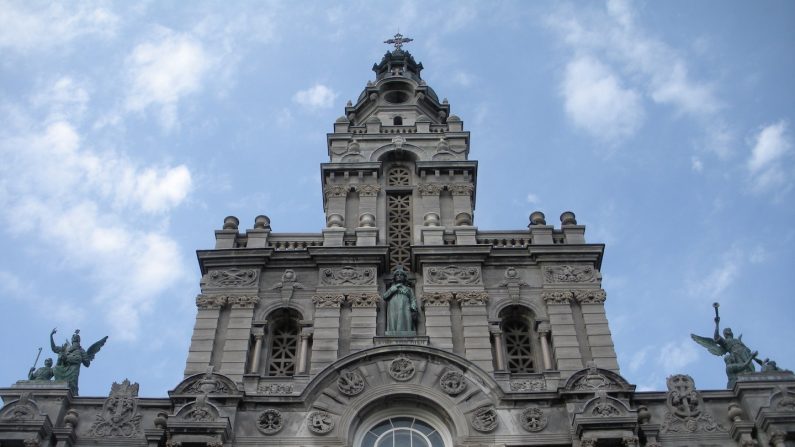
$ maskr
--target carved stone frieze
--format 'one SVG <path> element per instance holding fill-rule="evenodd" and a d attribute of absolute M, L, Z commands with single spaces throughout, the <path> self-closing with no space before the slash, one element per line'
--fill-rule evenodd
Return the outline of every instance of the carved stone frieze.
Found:
<path fill-rule="evenodd" d="M 444 267 L 428 267 L 425 273 L 425 280 L 426 284 L 439 285 L 465 285 L 482 284 L 480 267 L 476 266 L 467 266 L 449 265 Z"/>
<path fill-rule="evenodd" d="M 426 292 L 422 294 L 422 299 L 425 306 L 435 307 L 440 306 L 449 306 L 453 299 L 453 294 L 450 292 Z"/>
<path fill-rule="evenodd" d="M 487 433 L 496 429 L 498 425 L 498 415 L 494 405 L 488 405 L 479 408 L 474 411 L 471 420 L 472 427 L 479 432 Z"/>
<path fill-rule="evenodd" d="M 542 292 L 542 299 L 548 304 L 569 304 L 574 297 L 573 292 L 568 290 L 546 290 Z"/>
<path fill-rule="evenodd" d="M 408 381 L 416 374 L 416 368 L 413 361 L 404 355 L 401 355 L 390 362 L 390 365 L 388 371 L 392 378 L 398 381 Z"/>
<path fill-rule="evenodd" d="M 7 405 L 0 410 L 0 420 L 9 421 L 20 421 L 33 419 L 37 416 L 36 405 L 30 398 L 30 393 L 26 392 L 23 392 L 17 401 Z"/>
<path fill-rule="evenodd" d="M 346 197 L 351 188 L 349 185 L 328 185 L 328 184 L 324 187 L 323 191 L 325 198 L 340 197 Z"/>
<path fill-rule="evenodd" d="M 555 266 L 544 266 L 544 280 L 548 283 L 588 283 L 598 281 L 598 273 L 592 266 L 586 265 L 559 265 Z"/>
<path fill-rule="evenodd" d="M 204 310 L 215 309 L 219 309 L 223 307 L 227 304 L 227 297 L 218 295 L 207 295 L 201 294 L 196 297 L 196 304 L 198 309 Z"/>
<path fill-rule="evenodd" d="M 484 291 L 466 291 L 462 292 L 455 292 L 455 299 L 463 306 L 485 305 L 489 299 L 488 293 Z"/>
<path fill-rule="evenodd" d="M 471 196 L 474 191 L 474 185 L 469 183 L 456 183 L 448 185 L 448 189 L 450 190 L 452 195 L 465 196 Z"/>
<path fill-rule="evenodd" d="M 340 392 L 348 396 L 356 396 L 364 390 L 365 384 L 363 377 L 358 372 L 349 370 L 343 370 L 340 375 L 337 381 L 337 385 Z"/>
<path fill-rule="evenodd" d="M 96 419 L 88 431 L 88 437 L 113 437 L 130 438 L 139 436 L 141 432 L 141 422 L 142 416 L 137 410 L 139 385 L 135 383 L 131 384 L 126 378 L 121 384 L 113 382 L 110 394 L 103 404 L 101 413 L 96 415 Z"/>
<path fill-rule="evenodd" d="M 346 266 L 338 268 L 325 268 L 320 270 L 320 284 L 333 286 L 350 285 L 371 285 L 375 284 L 376 274 L 376 269 L 373 267 L 363 267 Z"/>
<path fill-rule="evenodd" d="M 373 293 L 364 292 L 362 293 L 352 293 L 347 296 L 347 300 L 351 303 L 351 306 L 355 308 L 376 307 L 380 299 L 379 294 L 373 292 Z"/>
<path fill-rule="evenodd" d="M 307 426 L 313 433 L 321 435 L 329 433 L 334 427 L 334 421 L 332 415 L 324 411 L 312 411 L 307 418 Z"/>
<path fill-rule="evenodd" d="M 257 419 L 257 428 L 263 433 L 267 435 L 272 435 L 277 433 L 282 429 L 284 420 L 282 413 L 276 409 L 270 408 L 260 413 Z"/>
<path fill-rule="evenodd" d="M 313 296 L 312 300 L 317 308 L 339 308 L 345 300 L 345 296 L 341 294 L 324 294 L 322 295 L 317 295 Z"/>
<path fill-rule="evenodd" d="M 467 386 L 467 382 L 463 373 L 453 370 L 449 370 L 440 377 L 439 383 L 442 390 L 449 395 L 456 395 L 464 391 Z"/>
<path fill-rule="evenodd" d="M 423 196 L 438 196 L 444 188 L 444 184 L 432 183 L 423 183 L 416 186 L 418 192 Z"/>
<path fill-rule="evenodd" d="M 235 308 L 254 308 L 260 302 L 260 297 L 256 296 L 228 296 L 227 299 L 228 304 Z"/>
<path fill-rule="evenodd" d="M 370 184 L 361 184 L 354 187 L 361 197 L 372 197 L 377 196 L 381 189 L 380 185 Z"/>
<path fill-rule="evenodd" d="M 548 419 L 543 410 L 536 407 L 526 407 L 521 413 L 519 417 L 519 422 L 523 429 L 529 432 L 538 432 L 544 430 L 548 423 Z"/>
<path fill-rule="evenodd" d="M 705 432 L 710 433 L 727 431 L 724 427 L 716 422 L 713 417 L 706 409 L 700 393 L 696 391 L 694 381 L 689 375 L 677 374 L 667 378 L 666 382 L 668 389 L 666 400 L 667 409 L 661 429 L 661 433 L 684 433 Z"/>
<path fill-rule="evenodd" d="M 260 383 L 257 389 L 258 393 L 268 395 L 289 395 L 293 393 L 294 388 L 292 384 L 280 383 Z"/>
<path fill-rule="evenodd" d="M 256 286 L 259 274 L 258 270 L 252 269 L 243 269 L 234 268 L 222 270 L 213 270 L 207 273 L 203 278 L 205 287 L 220 287 L 227 288 Z"/>
<path fill-rule="evenodd" d="M 525 380 L 510 380 L 510 387 L 511 391 L 525 392 L 538 391 L 547 391 L 546 383 L 544 379 L 527 379 Z"/>
<path fill-rule="evenodd" d="M 582 289 L 578 290 L 571 290 L 574 294 L 575 299 L 581 304 L 597 304 L 604 303 L 606 299 L 606 292 L 602 289 Z"/>

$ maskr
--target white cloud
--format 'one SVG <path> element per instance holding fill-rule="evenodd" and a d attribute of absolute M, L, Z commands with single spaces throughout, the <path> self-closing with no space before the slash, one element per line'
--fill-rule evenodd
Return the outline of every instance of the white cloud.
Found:
<path fill-rule="evenodd" d="M 141 166 L 124 156 L 113 152 L 99 152 L 91 149 L 73 125 L 65 121 L 58 121 L 43 128 L 28 131 L 0 142 L 0 155 L 6 162 L 0 168 L 0 216 L 6 223 L 7 230 L 21 237 L 35 236 L 39 245 L 49 247 L 53 256 L 69 269 L 79 271 L 97 286 L 98 293 L 93 297 L 122 338 L 131 339 L 136 337 L 140 320 L 163 292 L 186 278 L 187 272 L 177 243 L 162 233 L 162 216 L 183 202 L 191 190 L 191 175 L 186 166 L 166 167 Z M 155 217 L 153 222 L 147 224 L 147 216 Z"/>
<path fill-rule="evenodd" d="M 767 260 L 768 256 L 768 252 L 764 247 L 760 246 L 756 246 L 753 250 L 750 255 L 749 260 L 752 264 L 759 264 L 763 263 Z"/>
<path fill-rule="evenodd" d="M 3 2 L 0 8 L 0 48 L 8 48 L 21 52 L 43 50 L 66 45 L 75 39 L 84 36 L 94 36 L 106 39 L 115 35 L 119 19 L 112 11 L 100 6 L 95 6 L 90 3 Z"/>
<path fill-rule="evenodd" d="M 753 145 L 747 164 L 754 190 L 759 191 L 765 191 L 785 185 L 788 180 L 782 165 L 782 160 L 791 150 L 788 132 L 788 124 L 784 121 L 780 121 L 766 126 L 755 136 Z"/>
<path fill-rule="evenodd" d="M 594 136 L 607 141 L 616 142 L 633 135 L 643 122 L 644 116 L 640 95 L 631 89 L 625 88 L 621 85 L 620 81 L 608 67 L 592 57 L 583 56 L 574 59 L 567 65 L 562 87 L 562 92 L 565 99 L 565 108 L 568 115 L 576 125 Z"/>
<path fill-rule="evenodd" d="M 151 106 L 159 107 L 161 125 L 168 130 L 177 124 L 177 107 L 180 99 L 200 90 L 208 72 L 213 65 L 212 58 L 199 41 L 188 34 L 179 34 L 166 29 L 160 29 L 154 38 L 147 42 L 137 45 L 127 59 L 129 89 L 126 100 L 127 110 L 142 111 Z"/>
<path fill-rule="evenodd" d="M 724 254 L 718 265 L 698 280 L 689 281 L 688 292 L 691 296 L 698 297 L 708 297 L 711 302 L 723 293 L 736 279 L 740 271 L 740 263 L 743 258 L 743 253 L 737 249 L 732 249 Z"/>
<path fill-rule="evenodd" d="M 650 351 L 651 351 L 652 347 L 648 346 L 634 353 L 631 358 L 629 364 L 629 371 L 633 373 L 639 370 L 645 366 L 646 360 Z"/>
<path fill-rule="evenodd" d="M 305 90 L 298 91 L 293 97 L 293 101 L 307 108 L 312 109 L 330 108 L 338 94 L 328 87 L 321 84 L 315 84 L 315 85 Z"/>
<path fill-rule="evenodd" d="M 456 71 L 453 75 L 451 80 L 455 83 L 461 86 L 466 87 L 471 86 L 475 79 L 474 76 L 466 72 L 462 71 Z"/>
<path fill-rule="evenodd" d="M 663 346 L 659 353 L 657 360 L 658 365 L 663 373 L 667 374 L 681 372 L 688 365 L 697 360 L 698 356 L 698 352 L 696 348 L 696 344 L 688 338 L 673 342 L 670 342 Z"/>
<path fill-rule="evenodd" d="M 49 119 L 54 120 L 74 118 L 78 118 L 85 112 L 90 96 L 84 83 L 76 81 L 71 76 L 61 76 L 50 85 L 40 89 L 31 97 L 31 103 L 36 107 L 47 109 L 50 114 Z"/>
<path fill-rule="evenodd" d="M 694 156 L 691 159 L 691 167 L 693 171 L 700 173 L 703 171 L 703 163 L 698 157 Z"/>
<path fill-rule="evenodd" d="M 526 199 L 529 204 L 536 204 L 540 203 L 540 200 L 538 196 L 534 193 L 530 192 L 529 194 L 528 192 Z"/>

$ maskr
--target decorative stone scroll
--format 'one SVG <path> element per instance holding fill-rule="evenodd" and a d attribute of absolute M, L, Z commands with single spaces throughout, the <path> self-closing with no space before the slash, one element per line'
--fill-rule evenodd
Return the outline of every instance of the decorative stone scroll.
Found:
<path fill-rule="evenodd" d="M 706 409 L 701 396 L 699 392 L 695 390 L 695 385 L 693 380 L 689 375 L 677 374 L 667 378 L 666 382 L 668 389 L 666 404 L 668 408 L 661 427 L 661 433 L 687 433 L 702 432 L 713 433 L 727 431 L 724 427 L 716 422 L 713 417 Z"/>
<path fill-rule="evenodd" d="M 487 292 L 483 291 L 467 291 L 463 292 L 455 292 L 455 299 L 463 306 L 485 305 L 488 301 L 489 297 Z"/>
<path fill-rule="evenodd" d="M 481 272 L 479 267 L 475 266 L 471 266 L 463 267 L 455 265 L 450 265 L 443 267 L 431 267 L 427 268 L 425 276 L 427 284 L 440 285 L 463 285 L 482 284 L 481 279 Z"/>
<path fill-rule="evenodd" d="M 450 395 L 456 395 L 464 391 L 467 386 L 467 382 L 464 376 L 461 372 L 453 370 L 449 370 L 440 377 L 440 388 L 446 393 Z"/>
<path fill-rule="evenodd" d="M 581 304 L 597 304 L 604 303 L 606 299 L 606 292 L 602 289 L 587 289 L 583 290 L 573 290 L 574 296 L 577 301 Z"/>
<path fill-rule="evenodd" d="M 598 281 L 598 274 L 592 266 L 564 265 L 556 266 L 544 266 L 544 278 L 546 283 L 586 283 Z"/>
<path fill-rule="evenodd" d="M 400 355 L 391 362 L 388 371 L 391 377 L 396 380 L 401 382 L 410 380 L 416 374 L 416 369 L 413 361 L 404 355 Z"/>
<path fill-rule="evenodd" d="M 227 299 L 228 304 L 235 308 L 254 308 L 259 303 L 260 299 L 258 296 L 228 296 Z"/>
<path fill-rule="evenodd" d="M 569 304 L 574 297 L 573 292 L 568 290 L 548 290 L 542 292 L 542 298 L 548 305 L 553 304 Z"/>
<path fill-rule="evenodd" d="M 440 307 L 449 306 L 453 299 L 453 294 L 449 292 L 425 292 L 422 296 L 423 303 L 425 306 L 436 307 Z"/>
<path fill-rule="evenodd" d="M 256 285 L 258 277 L 258 270 L 252 269 L 243 269 L 234 268 L 223 270 L 213 270 L 207 273 L 204 277 L 205 284 L 209 287 L 246 287 Z"/>
<path fill-rule="evenodd" d="M 372 293 L 364 292 L 362 293 L 352 293 L 347 296 L 347 301 L 350 302 L 353 308 L 361 308 L 376 307 L 380 299 L 379 293 Z"/>
<path fill-rule="evenodd" d="M 132 438 L 141 434 L 141 423 L 142 415 L 137 412 L 137 400 L 139 387 L 137 383 L 132 384 L 126 378 L 121 384 L 113 382 L 110 394 L 103 404 L 102 412 L 96 416 L 96 420 L 91 426 L 88 432 L 89 437 L 111 437 Z"/>
<path fill-rule="evenodd" d="M 548 419 L 544 412 L 540 408 L 534 407 L 526 407 L 521 413 L 519 417 L 519 422 L 523 429 L 529 432 L 539 432 L 545 429 L 548 423 Z"/>
<path fill-rule="evenodd" d="M 272 395 L 288 395 L 292 394 L 294 389 L 292 384 L 278 383 L 260 383 L 257 390 L 259 394 Z"/>
<path fill-rule="evenodd" d="M 207 295 L 201 294 L 196 296 L 196 304 L 198 309 L 202 310 L 219 309 L 223 307 L 227 304 L 227 296 L 211 295 Z"/>
<path fill-rule="evenodd" d="M 363 267 L 345 266 L 340 268 L 325 268 L 320 271 L 320 280 L 321 284 L 333 286 L 348 285 L 370 285 L 375 284 L 376 274 L 376 269 L 373 267 Z"/>
<path fill-rule="evenodd" d="M 354 396 L 359 394 L 364 390 L 365 384 L 363 377 L 357 371 L 343 370 L 340 375 L 337 381 L 337 385 L 340 392 L 348 396 Z"/>
<path fill-rule="evenodd" d="M 498 425 L 498 415 L 494 405 L 488 405 L 476 409 L 473 413 L 471 421 L 472 427 L 479 432 L 487 433 L 496 429 Z"/>
<path fill-rule="evenodd" d="M 307 418 L 307 425 L 310 431 L 319 435 L 323 435 L 328 433 L 333 430 L 334 426 L 333 416 L 325 411 L 312 411 Z"/>
<path fill-rule="evenodd" d="M 257 428 L 263 433 L 267 435 L 272 435 L 278 433 L 283 427 L 283 423 L 284 419 L 281 412 L 273 408 L 269 408 L 260 413 L 257 419 Z"/>
<path fill-rule="evenodd" d="M 317 308 L 339 308 L 345 300 L 345 296 L 340 294 L 326 294 L 324 295 L 319 295 L 313 296 L 312 300 Z"/>
<path fill-rule="evenodd" d="M 529 379 L 525 380 L 510 380 L 510 386 L 511 391 L 523 392 L 542 391 L 546 391 L 547 389 L 546 383 L 544 379 Z"/>

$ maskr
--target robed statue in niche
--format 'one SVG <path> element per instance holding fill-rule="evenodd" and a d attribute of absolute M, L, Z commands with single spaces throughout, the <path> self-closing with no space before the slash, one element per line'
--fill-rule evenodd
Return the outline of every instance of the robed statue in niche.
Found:
<path fill-rule="evenodd" d="M 56 366 L 53 369 L 54 379 L 57 381 L 66 381 L 70 389 L 76 397 L 78 394 L 78 381 L 81 365 L 88 367 L 97 353 L 105 343 L 108 337 L 106 336 L 93 344 L 87 350 L 83 349 L 80 343 L 79 329 L 72 336 L 71 343 L 67 342 L 60 346 L 56 345 L 53 337 L 57 330 L 53 329 L 50 335 L 52 351 L 58 355 Z"/>
<path fill-rule="evenodd" d="M 418 310 L 415 296 L 409 284 L 406 272 L 400 266 L 393 272 L 393 283 L 382 297 L 387 304 L 386 311 L 386 336 L 416 336 L 416 326 L 415 322 Z"/>

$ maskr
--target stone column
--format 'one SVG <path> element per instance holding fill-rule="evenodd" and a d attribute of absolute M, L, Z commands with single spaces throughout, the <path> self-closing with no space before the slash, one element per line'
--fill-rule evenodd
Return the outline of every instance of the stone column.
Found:
<path fill-rule="evenodd" d="M 434 213 L 437 217 L 441 216 L 440 201 L 440 196 L 443 186 L 435 183 L 422 183 L 417 185 L 417 190 L 421 197 L 421 215 L 423 218 L 430 213 Z M 440 225 L 437 221 L 436 226 Z"/>
<path fill-rule="evenodd" d="M 553 344 L 553 354 L 557 364 L 557 369 L 561 371 L 561 376 L 564 380 L 574 372 L 580 370 L 585 366 L 581 354 L 570 302 L 574 297 L 573 292 L 566 290 L 548 290 L 542 292 L 542 298 L 546 302 L 548 314 L 550 319 L 550 327 Z"/>
<path fill-rule="evenodd" d="M 500 327 L 500 321 L 490 322 L 489 329 L 494 344 L 496 371 L 506 371 L 505 350 L 503 343 L 503 337 L 502 339 L 503 332 Z"/>
<path fill-rule="evenodd" d="M 429 338 L 431 346 L 451 352 L 453 351 L 453 341 L 451 317 L 451 305 L 453 301 L 453 294 L 449 292 L 425 292 L 422 296 L 425 312 L 425 324 L 426 334 Z"/>
<path fill-rule="evenodd" d="M 462 311 L 462 324 L 464 340 L 465 357 L 487 372 L 493 372 L 493 362 L 486 306 L 488 294 L 484 291 L 455 292 L 455 299 L 460 302 Z"/>
<path fill-rule="evenodd" d="M 540 322 L 537 327 L 537 331 L 539 335 L 542 354 L 543 368 L 544 370 L 548 370 L 553 369 L 549 346 L 550 326 L 549 322 Z"/>
<path fill-rule="evenodd" d="M 350 190 L 350 185 L 334 184 L 327 184 L 324 188 L 324 196 L 326 199 L 326 213 L 327 221 L 329 216 L 336 214 L 341 216 L 346 220 L 350 218 L 358 219 L 358 216 L 345 216 L 346 200 L 348 191 Z"/>
<path fill-rule="evenodd" d="M 601 289 L 592 289 L 590 290 L 573 290 L 575 297 L 580 304 L 582 311 L 585 328 L 588 341 L 593 358 L 598 367 L 619 373 L 619 368 L 611 334 L 605 314 L 604 303 L 606 296 L 605 291 Z"/>
<path fill-rule="evenodd" d="M 337 360 L 339 338 L 340 316 L 340 306 L 346 298 L 341 294 L 321 294 L 313 297 L 313 301 L 315 305 L 314 322 L 314 332 L 312 350 L 312 361 L 311 374 L 316 374 L 322 370 L 327 366 Z"/>
<path fill-rule="evenodd" d="M 196 303 L 198 310 L 190 345 L 188 357 L 184 374 L 185 377 L 205 372 L 210 364 L 221 308 L 226 304 L 226 297 L 213 295 L 198 295 L 196 298 Z"/>
<path fill-rule="evenodd" d="M 374 292 L 358 292 L 349 294 L 347 298 L 351 305 L 351 315 L 350 354 L 373 346 L 373 339 L 376 335 L 377 317 L 377 305 L 380 299 L 379 293 Z"/>
<path fill-rule="evenodd" d="M 449 188 L 453 197 L 453 210 L 454 208 L 453 216 L 454 218 L 462 213 L 467 213 L 472 220 L 472 195 L 474 191 L 474 185 L 467 183 L 456 183 L 449 186 Z"/>
<path fill-rule="evenodd" d="M 298 361 L 296 371 L 296 375 L 302 375 L 307 374 L 308 356 L 309 355 L 308 346 L 309 341 L 313 333 L 312 327 L 306 326 L 301 328 L 300 337 L 300 342 L 298 350 Z"/>
<path fill-rule="evenodd" d="M 258 296 L 228 296 L 228 302 L 231 307 L 223 351 L 223 359 L 219 373 L 227 375 L 232 380 L 236 382 L 241 381 L 245 373 L 246 362 L 249 356 L 250 341 L 254 310 L 260 299 Z"/>
<path fill-rule="evenodd" d="M 254 337 L 255 341 L 251 357 L 251 361 L 248 372 L 254 374 L 258 374 L 261 360 L 261 356 L 265 327 L 263 326 L 255 326 L 251 332 Z"/>

